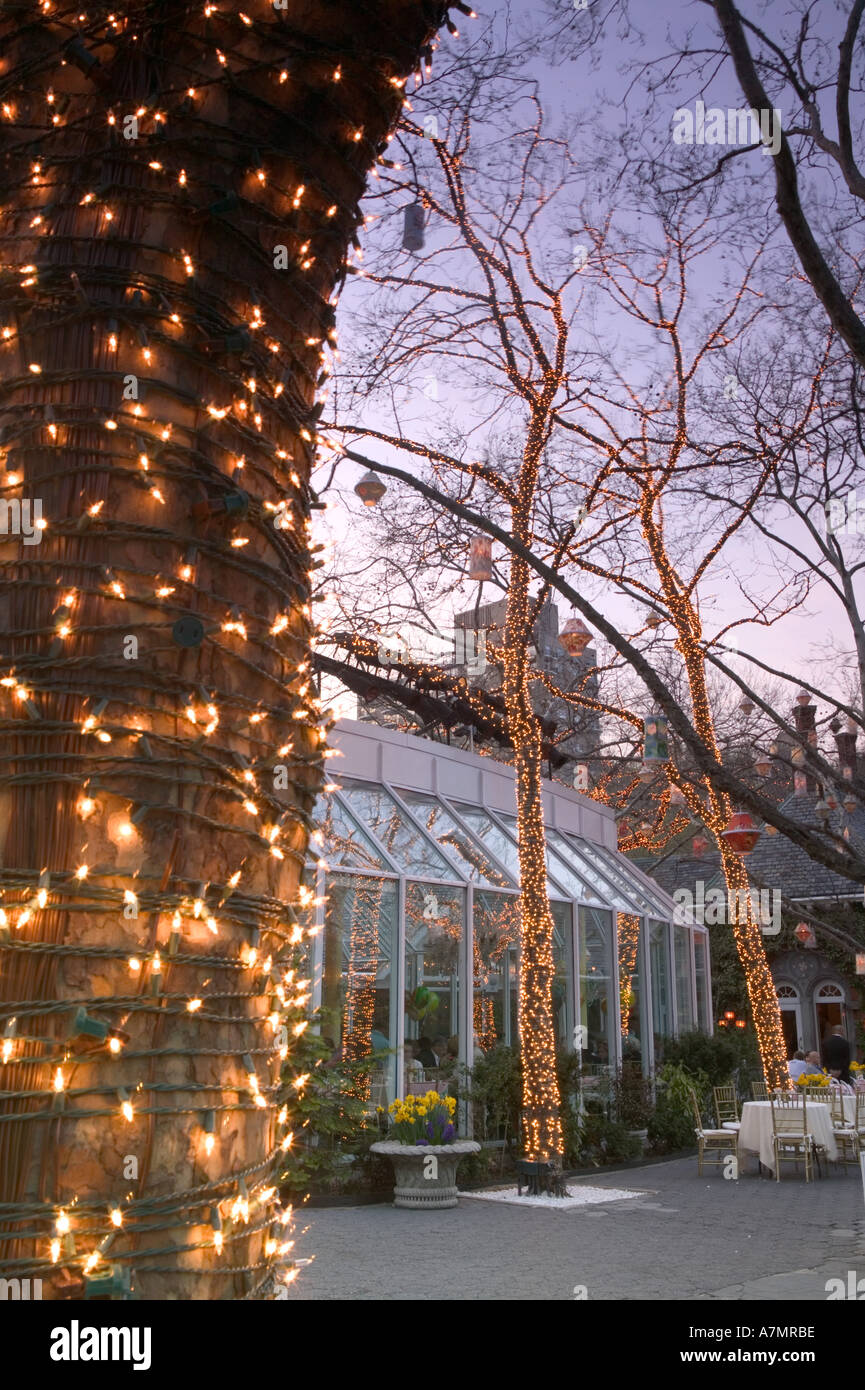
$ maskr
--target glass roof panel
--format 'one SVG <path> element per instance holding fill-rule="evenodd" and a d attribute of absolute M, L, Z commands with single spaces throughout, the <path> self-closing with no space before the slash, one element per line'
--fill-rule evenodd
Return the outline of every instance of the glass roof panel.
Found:
<path fill-rule="evenodd" d="M 547 870 L 570 896 L 582 902 L 589 902 L 604 906 L 609 905 L 612 901 L 609 886 L 605 884 L 598 884 L 597 875 L 578 874 L 573 863 L 574 857 L 571 847 L 566 845 L 563 852 L 562 846 L 553 839 L 553 832 L 545 828 Z M 517 818 L 507 813 L 499 813 L 501 819 L 513 828 L 513 833 L 517 834 Z"/>
<path fill-rule="evenodd" d="M 547 837 L 558 853 L 569 858 L 581 876 L 588 880 L 604 902 L 620 910 L 631 913 L 646 911 L 649 904 L 643 907 L 636 895 L 624 886 L 625 881 L 599 868 L 591 858 L 581 853 L 583 841 L 578 837 L 549 828 Z"/>
<path fill-rule="evenodd" d="M 633 892 L 641 894 L 652 905 L 654 910 L 660 911 L 665 917 L 670 913 L 660 889 L 651 883 L 645 883 L 643 876 L 635 874 L 632 882 L 629 869 L 636 869 L 625 856 L 618 856 L 605 846 L 581 842 L 601 864 L 609 865 L 612 872 L 626 873 Z M 623 866 L 622 861 L 630 867 L 626 870 Z"/>
<path fill-rule="evenodd" d="M 584 863 L 588 866 L 595 865 L 600 873 L 617 886 L 620 891 L 631 903 L 630 911 L 637 911 L 642 914 L 653 913 L 659 911 L 659 903 L 644 890 L 642 886 L 629 871 L 628 861 L 621 855 L 618 860 L 609 853 L 601 851 L 599 847 L 569 832 L 566 837 Z"/>
<path fill-rule="evenodd" d="M 455 808 L 463 820 L 488 846 L 491 851 L 504 865 L 519 884 L 519 860 L 516 839 L 479 807 L 454 802 Z M 547 892 L 551 897 L 561 898 L 565 892 L 564 888 L 547 878 Z"/>
<path fill-rule="evenodd" d="M 313 817 L 320 827 L 310 838 L 311 852 L 324 858 L 330 868 L 342 867 L 382 871 L 389 874 L 394 872 L 394 868 L 385 861 L 370 839 L 336 798 L 320 796 L 315 805 Z"/>
<path fill-rule="evenodd" d="M 461 826 L 450 812 L 431 794 L 399 790 L 399 795 L 412 813 L 438 843 L 444 852 L 472 882 L 488 887 L 513 888 L 515 884 L 490 857 L 482 843 Z"/>
<path fill-rule="evenodd" d="M 385 788 L 378 784 L 343 781 L 341 795 L 351 809 L 382 845 L 386 852 L 402 869 L 416 877 L 454 880 L 461 877 L 401 809 Z"/>

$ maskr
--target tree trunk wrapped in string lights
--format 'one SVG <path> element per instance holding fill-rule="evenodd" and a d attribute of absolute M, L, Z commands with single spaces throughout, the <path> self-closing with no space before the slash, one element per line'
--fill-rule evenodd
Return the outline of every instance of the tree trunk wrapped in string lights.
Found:
<path fill-rule="evenodd" d="M 334 305 L 367 174 L 401 109 L 403 83 L 448 10 L 440 0 L 247 4 L 246 12 L 201 2 L 75 7 L 48 0 L 4 8 L 1 95 L 4 142 L 2 337 L 3 504 L 0 806 L 3 912 L 0 918 L 0 1275 L 41 1276 L 46 1297 L 124 1296 L 132 1280 L 144 1298 L 265 1297 L 289 1248 L 273 1178 L 292 1118 L 276 1104 L 280 1065 L 302 1020 L 307 985 L 290 962 L 303 933 L 294 908 L 325 736 L 310 674 L 309 472 L 315 449 L 316 394 L 334 337 Z"/>

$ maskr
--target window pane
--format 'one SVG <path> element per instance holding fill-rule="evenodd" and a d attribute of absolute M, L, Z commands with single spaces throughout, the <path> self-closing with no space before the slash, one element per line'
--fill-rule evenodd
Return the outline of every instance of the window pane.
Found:
<path fill-rule="evenodd" d="M 620 912 L 617 916 L 617 928 L 622 1046 L 623 1060 L 643 1060 L 644 1032 L 642 1017 L 642 994 L 640 976 L 640 937 L 641 917 Z"/>
<path fill-rule="evenodd" d="M 607 862 L 594 852 L 595 847 L 578 837 L 569 833 L 565 839 L 576 852 L 580 872 L 594 886 L 604 902 L 630 913 L 637 909 L 648 910 L 648 905 L 632 891 L 623 873 L 611 868 Z M 558 837 L 560 832 L 552 831 L 551 835 Z"/>
<path fill-rule="evenodd" d="M 398 894 L 396 881 L 332 873 L 327 879 L 327 901 L 324 932 L 321 1025 L 322 1036 L 331 1039 L 345 1061 L 359 1061 L 369 1057 L 369 1067 L 362 1069 L 354 1092 L 373 1106 L 389 1104 L 395 1096 L 395 1075 L 394 1056 L 381 1054 L 396 1047 L 397 1030 L 392 983 L 392 967 L 397 937 Z"/>
<path fill-rule="evenodd" d="M 655 1057 L 656 1065 L 660 1065 L 663 1059 L 664 1039 L 672 1036 L 672 1018 L 670 988 L 670 974 L 668 950 L 668 928 L 666 924 L 658 921 L 650 921 L 650 959 Z"/>
<path fill-rule="evenodd" d="M 460 949 L 464 928 L 465 892 L 461 889 L 409 882 L 406 886 L 405 985 L 405 1046 L 404 1059 L 406 1095 L 416 1083 L 457 1079 L 460 985 Z"/>
<path fill-rule="evenodd" d="M 572 947 L 572 910 L 570 905 L 562 902 L 550 902 L 554 922 L 553 945 L 554 973 L 552 987 L 554 1025 L 557 1045 L 568 1050 L 573 1050 L 573 1028 Z"/>
<path fill-rule="evenodd" d="M 580 907 L 579 955 L 580 989 L 580 1022 L 583 1028 L 583 1060 L 592 1066 L 608 1067 L 615 1056 L 615 1045 L 612 1032 L 613 1022 L 617 1009 L 613 996 L 612 959 L 612 918 L 610 913 L 591 907 Z"/>
<path fill-rule="evenodd" d="M 709 1027 L 709 1006 L 707 956 L 706 937 L 697 931 L 694 935 L 695 963 L 695 980 L 697 1000 L 697 1011 L 698 1015 L 697 1026 L 705 1030 Z"/>
<path fill-rule="evenodd" d="M 492 861 L 480 842 L 466 832 L 446 809 L 435 798 L 411 791 L 400 791 L 400 795 L 417 818 L 438 843 L 450 860 L 456 864 L 471 881 L 490 887 L 511 888 L 515 886 Z"/>
<path fill-rule="evenodd" d="M 377 785 L 356 783 L 344 785 L 341 790 L 343 796 L 357 816 L 375 835 L 388 853 L 402 869 L 418 876 L 451 879 L 455 877 L 454 871 L 443 857 L 421 834 L 418 828 L 408 819 L 385 789 Z"/>
<path fill-rule="evenodd" d="M 470 1061 L 491 1050 L 499 1043 L 516 1046 L 518 1039 L 518 977 L 519 915 L 516 897 L 478 890 L 474 896 L 474 924 L 473 963 L 474 983 L 473 1022 L 474 1038 Z"/>
<path fill-rule="evenodd" d="M 676 999 L 678 1019 L 678 1028 L 680 1033 L 692 1030 L 694 1025 L 691 985 L 690 950 L 689 932 L 685 926 L 674 925 L 673 930 L 676 982 Z"/>
<path fill-rule="evenodd" d="M 391 866 L 386 863 L 369 838 L 360 828 L 335 797 L 320 797 L 315 805 L 314 818 L 322 828 L 312 834 L 310 841 L 312 852 L 325 858 L 329 867 L 348 867 L 368 869 L 380 869 L 387 873 L 393 872 Z"/>

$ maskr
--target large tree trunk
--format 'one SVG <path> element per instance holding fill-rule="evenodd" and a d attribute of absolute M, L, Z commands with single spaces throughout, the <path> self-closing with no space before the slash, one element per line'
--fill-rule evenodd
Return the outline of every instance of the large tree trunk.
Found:
<path fill-rule="evenodd" d="M 522 1062 L 523 1138 L 526 1157 L 532 1160 L 561 1160 L 563 1149 L 552 998 L 554 926 L 547 893 L 540 729 L 531 699 L 527 649 L 531 632 L 528 564 L 522 559 L 513 557 L 508 589 L 504 650 L 504 690 L 509 733 L 513 746 L 519 828 L 520 912 L 519 1029 Z M 514 534 L 524 541 L 526 527 L 521 515 L 513 515 Z"/>
<path fill-rule="evenodd" d="M 0 1114 L 0 1275 L 41 1275 L 47 1296 L 80 1296 L 86 1257 L 115 1232 L 90 1274 L 133 1267 L 143 1298 L 238 1298 L 269 1289 L 273 1162 L 283 1131 L 277 1121 L 274 985 L 262 967 L 288 954 L 309 810 L 319 781 L 321 731 L 309 675 L 309 473 L 314 450 L 315 391 L 367 171 L 400 110 L 402 80 L 446 12 L 442 0 L 249 1 L 248 11 L 166 1 L 118 7 L 114 20 L 83 20 L 80 35 L 37 4 L 5 7 L 2 82 L 5 121 L 3 415 L 7 499 L 40 499 L 47 529 L 0 544 L 3 677 L 0 841 L 7 936 L 0 935 L 0 1034 L 8 1032 Z M 97 1021 L 129 1034 L 119 1056 L 72 1022 L 80 1005 Z M 62 1238 L 50 1264 L 59 1211 L 67 1210 L 75 1242 Z M 224 1249 L 214 1240 L 214 1210 L 221 1203 Z M 123 1207 L 123 1229 L 114 1230 L 108 1208 Z"/>

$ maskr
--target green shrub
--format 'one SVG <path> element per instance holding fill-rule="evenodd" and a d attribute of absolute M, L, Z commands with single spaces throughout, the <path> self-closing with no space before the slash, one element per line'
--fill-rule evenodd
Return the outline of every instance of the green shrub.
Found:
<path fill-rule="evenodd" d="M 690 1094 L 691 1089 L 695 1090 L 702 1113 L 710 1087 L 707 1073 L 700 1071 L 691 1072 L 679 1063 L 667 1062 L 656 1075 L 656 1107 L 648 1125 L 650 1143 L 660 1153 L 695 1147 L 695 1125 Z"/>

